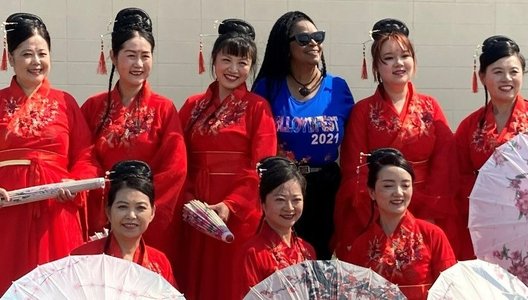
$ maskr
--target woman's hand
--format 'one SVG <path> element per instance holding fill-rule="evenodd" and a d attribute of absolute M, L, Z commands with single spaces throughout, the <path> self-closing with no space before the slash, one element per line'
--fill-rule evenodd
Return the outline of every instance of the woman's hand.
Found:
<path fill-rule="evenodd" d="M 230 211 L 226 204 L 225 204 L 222 202 L 212 205 L 209 205 L 209 208 L 215 211 L 224 222 L 227 223 L 229 219 L 230 215 Z"/>
<path fill-rule="evenodd" d="M 5 189 L 1 188 L 0 189 L 0 199 L 1 197 L 0 205 L 0 209 L 3 205 L 3 201 L 4 202 L 10 201 L 10 199 L 9 195 Z"/>
<path fill-rule="evenodd" d="M 58 195 L 57 200 L 62 203 L 65 202 L 73 200 L 75 198 L 77 194 L 76 193 L 72 193 L 67 189 L 62 189 L 64 188 L 60 189 Z M 62 182 L 74 181 L 75 180 L 69 179 L 63 179 Z"/>

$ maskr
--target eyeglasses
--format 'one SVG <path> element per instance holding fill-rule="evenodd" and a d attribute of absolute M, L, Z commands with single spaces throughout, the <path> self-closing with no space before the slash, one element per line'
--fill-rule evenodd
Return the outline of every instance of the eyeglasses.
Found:
<path fill-rule="evenodd" d="M 296 34 L 289 39 L 290 42 L 295 40 L 300 46 L 305 46 L 309 44 L 312 40 L 316 42 L 317 44 L 321 44 L 324 41 L 325 37 L 325 32 L 323 31 L 315 31 L 317 32 L 309 33 L 302 33 Z"/>

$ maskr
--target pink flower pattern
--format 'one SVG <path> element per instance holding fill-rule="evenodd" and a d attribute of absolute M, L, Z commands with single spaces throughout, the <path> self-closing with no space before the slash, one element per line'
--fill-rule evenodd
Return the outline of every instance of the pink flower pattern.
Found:
<path fill-rule="evenodd" d="M 399 131 L 399 134 L 402 140 L 406 139 L 412 136 L 429 135 L 430 131 L 433 126 L 434 117 L 433 115 L 434 109 L 433 102 L 430 100 L 419 101 L 418 97 L 413 97 L 408 105 L 407 114 L 403 121 L 393 114 L 389 115 L 384 111 L 384 104 L 380 102 L 376 102 L 370 105 L 369 117 L 371 123 L 375 129 L 381 132 L 385 131 L 390 134 Z"/>
<path fill-rule="evenodd" d="M 510 260 L 510 265 L 507 270 L 512 274 L 518 277 L 523 283 L 528 284 L 528 265 L 526 261 L 528 257 L 528 253 L 523 254 L 523 252 L 519 250 L 512 251 L 504 245 L 501 251 L 497 250 L 493 252 L 493 256 L 501 260 Z"/>
<path fill-rule="evenodd" d="M 7 128 L 13 133 L 21 137 L 31 137 L 40 136 L 43 129 L 56 120 L 59 110 L 59 104 L 57 100 L 45 98 L 36 93 L 35 98 L 30 98 L 25 101 L 22 101 L 23 97 L 16 99 L 12 97 L 8 99 L 2 99 L 5 103 L 4 116 L 1 121 L 9 123 Z"/>
<path fill-rule="evenodd" d="M 399 229 L 399 231 L 394 232 L 392 237 L 388 238 L 386 243 L 382 245 L 383 236 L 375 236 L 369 243 L 368 256 L 370 261 L 373 262 L 376 267 L 376 272 L 386 278 L 390 278 L 394 276 L 393 274 L 400 275 L 404 273 L 406 268 L 414 262 L 422 259 L 422 252 L 425 248 L 422 233 L 416 233 L 407 228 L 402 224 Z"/>
<path fill-rule="evenodd" d="M 477 126 L 476 130 L 472 133 L 472 139 L 471 143 L 477 152 L 491 152 L 502 143 L 499 139 L 500 133 L 496 132 L 496 123 L 486 120 L 481 127 Z M 504 140 L 511 140 L 516 135 L 520 133 L 528 131 L 528 113 L 522 111 L 514 108 L 509 126 L 512 130 L 509 130 L 501 139 Z"/>
<path fill-rule="evenodd" d="M 128 108 L 122 106 L 118 112 L 116 104 L 112 102 L 109 113 L 109 117 L 105 120 L 103 135 L 105 137 L 106 141 L 111 147 L 122 146 L 129 146 L 131 141 L 135 139 L 143 133 L 150 131 L 155 114 L 155 110 L 145 105 L 132 105 Z M 105 108 L 100 116 L 101 122 L 102 122 L 106 108 Z"/>
<path fill-rule="evenodd" d="M 241 99 L 237 99 L 232 93 L 229 98 L 224 99 L 218 108 L 212 112 L 208 108 L 212 106 L 209 102 L 214 100 L 205 98 L 198 101 L 192 111 L 189 124 L 194 124 L 193 129 L 193 133 L 197 133 L 203 135 L 209 134 L 216 135 L 223 128 L 229 127 L 230 125 L 237 124 L 245 114 L 248 103 L 247 100 Z"/>

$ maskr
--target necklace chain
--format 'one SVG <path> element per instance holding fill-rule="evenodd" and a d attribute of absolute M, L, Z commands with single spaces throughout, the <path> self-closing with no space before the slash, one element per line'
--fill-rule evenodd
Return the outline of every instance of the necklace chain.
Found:
<path fill-rule="evenodd" d="M 302 86 L 298 89 L 299 94 L 304 97 L 308 96 L 311 93 L 318 87 L 322 80 L 322 76 L 320 76 L 316 83 L 310 88 L 306 87 L 309 85 L 314 82 L 314 81 L 318 76 L 318 72 L 315 72 L 314 76 L 312 77 L 308 83 L 304 84 L 297 80 L 294 75 L 290 73 L 291 78 L 298 84 Z"/>

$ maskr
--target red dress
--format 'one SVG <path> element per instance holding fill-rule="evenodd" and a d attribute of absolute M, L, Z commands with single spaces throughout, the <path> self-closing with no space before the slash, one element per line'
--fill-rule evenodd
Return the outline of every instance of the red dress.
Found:
<path fill-rule="evenodd" d="M 495 148 L 505 143 L 519 133 L 528 131 L 528 102 L 519 95 L 515 98 L 515 103 L 510 117 L 502 131 L 498 133 L 493 111 L 493 106 L 489 102 L 482 128 L 483 129 L 479 129 L 479 125 L 484 113 L 484 106 L 471 114 L 461 122 L 455 134 L 458 158 L 458 164 L 460 175 L 460 187 L 457 199 L 459 226 L 459 230 L 465 234 L 461 237 L 460 247 L 455 250 L 459 260 L 473 259 L 475 257 L 468 229 L 469 196 L 477 177 L 477 172 L 492 154 Z"/>
<path fill-rule="evenodd" d="M 167 280 L 173 286 L 177 287 L 174 278 L 171 266 L 166 256 L 161 251 L 146 245 L 142 238 L 141 239 L 140 244 L 134 253 L 133 262 L 142 266 L 154 272 L 159 274 Z M 110 233 L 109 237 L 107 237 L 86 243 L 72 251 L 70 255 L 90 255 L 105 254 L 119 258 L 123 258 L 121 250 L 117 241 L 112 233 Z"/>
<path fill-rule="evenodd" d="M 340 259 L 356 265 L 370 268 L 391 282 L 399 285 L 400 290 L 404 293 L 409 300 L 416 299 L 426 299 L 428 290 L 440 273 L 456 263 L 455 255 L 443 231 L 437 226 L 429 222 L 414 218 L 411 213 L 407 212 L 391 235 L 387 236 L 378 222 L 372 223 L 370 227 L 351 244 L 346 245 L 347 250 Z"/>
<path fill-rule="evenodd" d="M 30 97 L 26 96 L 13 76 L 10 86 L 0 91 L 0 187 L 11 190 L 44 184 L 61 182 L 65 178 L 78 179 L 92 178 L 96 176 L 96 168 L 92 161 L 90 142 L 91 135 L 77 103 L 73 97 L 63 91 L 52 89 L 48 80 L 44 80 L 41 85 Z M 0 216 L 3 226 L 0 226 L 0 294 L 4 293 L 11 283 L 38 265 L 64 257 L 74 248 L 83 243 L 79 211 L 84 206 L 85 198 L 81 193 L 75 200 L 63 203 L 53 200 L 47 200 L 4 208 L 0 208 Z"/>
<path fill-rule="evenodd" d="M 241 293 L 238 299 L 242 299 L 248 292 L 250 288 L 265 279 L 276 271 L 301 262 L 307 260 L 311 260 L 316 259 L 315 250 L 311 245 L 300 238 L 292 235 L 289 247 L 273 229 L 269 226 L 267 222 L 263 222 L 262 230 L 244 245 L 241 251 L 240 260 L 241 265 L 239 269 L 241 272 L 238 281 L 241 285 L 240 289 Z"/>
<path fill-rule="evenodd" d="M 128 107 L 123 106 L 120 94 L 117 85 L 111 92 L 111 109 L 105 125 L 100 131 L 94 142 L 95 146 L 95 155 L 102 168 L 100 176 L 104 176 L 104 171 L 110 170 L 115 163 L 122 160 L 132 159 L 145 161 L 151 168 L 154 175 L 156 215 L 143 236 L 147 243 L 164 252 L 173 263 L 176 255 L 176 219 L 175 212 L 177 199 L 184 182 L 187 170 L 187 163 L 185 146 L 179 117 L 176 109 L 171 100 L 153 92 L 146 81 L 141 91 L 138 98 L 133 100 Z M 88 99 L 81 108 L 91 130 L 94 134 L 102 121 L 107 108 L 107 93 L 103 92 Z M 105 203 L 101 190 L 89 193 L 89 225 L 90 234 L 96 231 L 102 231 L 102 227 L 107 223 L 104 211 Z"/>
<path fill-rule="evenodd" d="M 275 155 L 277 147 L 275 125 L 269 105 L 263 98 L 248 91 L 244 83 L 222 101 L 218 97 L 218 81 L 211 84 L 206 92 L 190 97 L 181 108 L 180 114 L 185 133 L 189 162 L 188 176 L 179 206 L 193 199 L 198 199 L 209 204 L 225 203 L 231 212 L 227 225 L 235 236 L 235 240 L 231 245 L 207 236 L 186 224 L 182 224 L 179 244 L 181 257 L 178 270 L 175 270 L 177 280 L 186 298 L 191 300 L 202 299 L 235 299 L 235 293 L 233 267 L 237 250 L 256 232 L 261 213 L 258 198 L 258 177 L 256 173 L 256 163 L 263 158 Z"/>
<path fill-rule="evenodd" d="M 341 148 L 340 161 L 343 177 L 336 200 L 335 214 L 336 232 L 335 241 L 348 240 L 358 236 L 366 227 L 371 214 L 370 199 L 366 185 L 368 169 L 365 156 L 360 162 L 360 152 L 369 153 L 378 148 L 391 147 L 400 150 L 406 159 L 411 162 L 416 176 L 414 183 L 414 193 L 409 209 L 417 218 L 434 220 L 446 233 L 451 239 L 453 224 L 449 223 L 449 216 L 453 215 L 454 180 L 456 156 L 454 154 L 455 145 L 453 135 L 440 106 L 434 98 L 416 92 L 412 84 L 408 82 L 408 92 L 406 101 L 400 114 L 398 114 L 390 99 L 384 96 L 384 90 L 380 84 L 375 94 L 358 102 L 354 108 L 347 126 L 345 138 Z M 338 257 L 342 249 L 339 245 L 336 250 Z"/>

